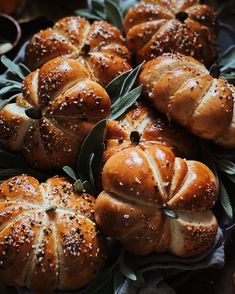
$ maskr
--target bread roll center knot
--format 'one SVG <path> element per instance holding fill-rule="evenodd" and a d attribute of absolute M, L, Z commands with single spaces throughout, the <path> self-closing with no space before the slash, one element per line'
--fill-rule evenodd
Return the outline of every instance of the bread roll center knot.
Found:
<path fill-rule="evenodd" d="M 32 107 L 32 108 L 27 109 L 26 108 L 25 113 L 29 118 L 34 119 L 41 119 L 42 117 L 42 110 L 37 108 Z"/>
<path fill-rule="evenodd" d="M 188 17 L 188 13 L 184 12 L 185 11 L 181 11 L 177 13 L 176 16 L 175 16 L 177 20 L 178 20 L 182 23 L 184 23 L 184 22 Z"/>
<path fill-rule="evenodd" d="M 137 131 L 132 131 L 130 134 L 130 141 L 134 144 L 138 145 L 140 141 L 141 136 L 139 132 Z"/>

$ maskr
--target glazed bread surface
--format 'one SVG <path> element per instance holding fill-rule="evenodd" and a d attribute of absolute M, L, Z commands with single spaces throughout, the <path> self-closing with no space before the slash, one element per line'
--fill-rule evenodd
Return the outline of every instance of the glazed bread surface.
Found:
<path fill-rule="evenodd" d="M 71 59 L 62 57 L 58 57 L 46 63 L 39 69 L 33 72 L 26 77 L 23 83 L 23 96 L 17 99 L 16 103 L 10 103 L 0 110 L 0 132 L 1 136 L 0 141 L 7 149 L 14 151 L 23 152 L 29 164 L 36 168 L 45 169 L 61 168 L 65 165 L 75 166 L 76 161 L 82 144 L 86 136 L 92 127 L 99 121 L 108 117 L 110 113 L 110 98 L 104 89 L 97 82 L 93 81 L 92 73 L 78 61 Z"/>
<path fill-rule="evenodd" d="M 81 288 L 90 282 L 104 265 L 106 255 L 105 240 L 97 229 L 93 216 L 95 204 L 95 199 L 88 194 L 78 194 L 73 190 L 73 186 L 67 179 L 60 177 L 54 177 L 41 184 L 34 177 L 24 176 L 16 176 L 0 184 L 0 224 L 1 228 L 0 237 L 0 281 L 9 285 L 26 286 L 35 293 L 52 293 L 55 289 L 70 290 Z"/>
<path fill-rule="evenodd" d="M 139 77 L 139 81 L 143 86 L 145 95 L 149 98 L 157 109 L 161 112 L 167 115 L 167 117 L 186 128 L 194 134 L 205 139 L 213 140 L 217 143 L 226 148 L 235 148 L 235 126 L 234 97 L 235 93 L 234 86 L 228 84 L 223 77 L 217 78 L 213 78 L 209 73 L 205 66 L 194 59 L 180 54 L 164 54 L 146 63 Z"/>
<path fill-rule="evenodd" d="M 124 26 L 127 34 L 126 39 L 127 47 L 136 55 L 138 63 L 155 58 L 163 53 L 172 52 L 177 52 L 194 57 L 207 65 L 211 65 L 214 61 L 217 55 L 217 45 L 215 29 L 215 13 L 212 8 L 206 5 L 200 5 L 198 0 L 185 0 L 181 1 L 161 0 L 143 0 L 135 6 L 129 10 L 124 19 Z"/>
<path fill-rule="evenodd" d="M 183 128 L 176 125 L 172 122 L 170 122 L 159 113 L 153 110 L 142 101 L 138 101 L 124 114 L 119 119 L 114 121 L 108 120 L 106 132 L 106 150 L 104 154 L 104 162 L 106 162 L 109 157 L 119 151 L 144 142 L 149 144 L 158 142 L 171 148 L 174 153 L 178 156 L 189 159 L 194 159 L 197 157 L 199 150 L 197 140 Z"/>
<path fill-rule="evenodd" d="M 178 256 L 193 256 L 203 253 L 214 243 L 218 226 L 216 219 L 211 209 L 217 199 L 218 187 L 213 173 L 202 163 L 195 161 L 188 161 L 174 156 L 173 152 L 166 146 L 159 144 L 144 145 L 144 143 L 137 146 L 123 150 L 113 155 L 106 163 L 103 170 L 103 190 L 96 200 L 95 216 L 96 222 L 104 233 L 113 238 L 121 241 L 126 250 L 133 254 L 144 255 L 154 252 L 170 252 Z M 169 217 L 169 210 L 171 215 L 178 218 Z"/>
<path fill-rule="evenodd" d="M 91 71 L 92 71 L 95 78 L 102 86 L 106 85 L 119 74 L 128 70 L 132 67 L 129 65 L 130 57 L 130 53 L 124 44 L 124 40 L 120 31 L 115 27 L 104 21 L 97 21 L 91 24 L 84 18 L 73 16 L 60 19 L 53 27 L 35 34 L 27 46 L 25 60 L 26 65 L 31 69 L 36 69 L 48 61 L 59 56 L 64 56 L 80 60 Z"/>

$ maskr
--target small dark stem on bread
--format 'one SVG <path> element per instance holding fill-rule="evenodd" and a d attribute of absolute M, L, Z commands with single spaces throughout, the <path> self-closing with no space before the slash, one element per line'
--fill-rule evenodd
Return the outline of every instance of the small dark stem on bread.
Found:
<path fill-rule="evenodd" d="M 184 12 L 185 11 L 181 11 L 177 13 L 175 17 L 176 17 L 176 19 L 183 23 L 188 17 L 188 13 Z"/>
<path fill-rule="evenodd" d="M 132 131 L 130 134 L 130 141 L 134 144 L 138 145 L 140 141 L 141 136 L 138 131 Z"/>
<path fill-rule="evenodd" d="M 86 56 L 87 55 L 89 54 L 90 50 L 90 45 L 86 43 L 85 43 L 81 50 L 81 54 Z"/>
<path fill-rule="evenodd" d="M 42 117 L 42 113 L 41 109 L 36 108 L 32 107 L 33 108 L 30 108 L 26 110 L 25 109 L 25 113 L 29 118 L 34 119 L 41 119 Z"/>
<path fill-rule="evenodd" d="M 47 207 L 45 211 L 46 211 L 47 214 L 50 213 L 54 212 L 57 208 L 57 206 L 56 205 L 52 205 L 48 207 Z"/>

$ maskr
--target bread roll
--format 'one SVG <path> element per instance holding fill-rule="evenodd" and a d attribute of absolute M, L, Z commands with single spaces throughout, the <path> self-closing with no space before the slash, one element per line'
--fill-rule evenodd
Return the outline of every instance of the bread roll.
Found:
<path fill-rule="evenodd" d="M 184 129 L 171 122 L 168 122 L 162 115 L 157 112 L 152 110 L 142 102 L 138 101 L 117 121 L 107 121 L 106 144 L 106 150 L 104 154 L 104 161 L 106 162 L 108 158 L 117 152 L 131 146 L 134 146 L 140 142 L 144 142 L 150 144 L 153 142 L 157 142 L 165 145 L 171 148 L 174 153 L 178 156 L 189 159 L 194 159 L 197 157 L 199 150 L 198 142 L 194 137 Z"/>
<path fill-rule="evenodd" d="M 183 126 L 196 135 L 205 139 L 213 140 L 217 143 L 226 148 L 235 148 L 235 138 L 234 134 L 235 130 L 234 95 L 235 91 L 233 86 L 227 83 L 223 77 L 217 78 L 212 77 L 204 66 L 193 58 L 178 54 L 165 54 L 145 64 L 138 81 L 143 85 L 145 94 L 159 111 L 167 115 L 170 119 Z"/>
<path fill-rule="evenodd" d="M 218 190 L 216 180 L 212 172 L 202 163 L 195 161 L 187 161 L 175 156 L 169 148 L 161 144 L 144 145 L 144 143 L 137 146 L 120 151 L 111 157 L 106 163 L 103 170 L 103 192 L 97 197 L 95 212 L 95 220 L 104 233 L 113 238 L 121 241 L 126 250 L 133 254 L 144 255 L 154 252 L 164 252 L 168 251 L 178 256 L 193 256 L 203 253 L 213 244 L 216 236 L 218 225 L 215 217 L 211 210 L 217 198 Z M 176 219 L 166 216 L 168 210 L 179 217 Z"/>
<path fill-rule="evenodd" d="M 184 0 L 180 1 L 164 0 L 141 0 L 138 4 L 129 10 L 124 19 L 124 26 L 127 34 L 126 39 L 127 46 L 137 57 L 137 62 L 141 62 L 144 60 L 150 60 L 166 52 L 178 52 L 183 54 L 192 56 L 207 65 L 211 65 L 217 56 L 217 45 L 215 29 L 215 13 L 212 8 L 206 5 L 200 5 L 198 0 Z"/>
<path fill-rule="evenodd" d="M 35 178 L 27 176 L 17 176 L 6 181 L 0 185 L 0 223 L 1 227 L 0 236 L 0 282 L 10 285 L 25 285 L 35 293 L 52 293 L 55 289 L 70 290 L 81 288 L 91 281 L 104 265 L 106 253 L 105 240 L 98 230 L 93 218 L 95 199 L 87 194 L 77 194 L 73 189 L 73 185 L 64 178 L 58 177 L 51 178 L 40 185 Z"/>
<path fill-rule="evenodd" d="M 110 98 L 104 89 L 97 83 L 92 80 L 91 73 L 82 64 L 75 60 L 67 58 L 58 57 L 46 63 L 39 69 L 33 72 L 26 77 L 23 83 L 23 97 L 19 97 L 16 103 L 9 104 L 0 110 L 0 141 L 8 150 L 23 152 L 29 164 L 36 168 L 45 169 L 61 168 L 65 165 L 75 166 L 78 155 L 82 144 L 86 136 L 92 127 L 99 121 L 109 116 L 110 112 Z"/>
<path fill-rule="evenodd" d="M 104 21 L 97 21 L 90 25 L 86 19 L 75 16 L 70 17 L 66 17 L 55 23 L 54 27 L 39 32 L 31 39 L 26 49 L 25 63 L 29 68 L 34 70 L 53 58 L 60 56 L 64 56 L 80 60 L 87 67 L 92 71 L 96 79 L 102 86 L 106 85 L 119 74 L 128 70 L 131 68 L 129 62 L 130 58 L 130 54 L 128 50 L 124 45 L 124 40 L 119 29 Z"/>

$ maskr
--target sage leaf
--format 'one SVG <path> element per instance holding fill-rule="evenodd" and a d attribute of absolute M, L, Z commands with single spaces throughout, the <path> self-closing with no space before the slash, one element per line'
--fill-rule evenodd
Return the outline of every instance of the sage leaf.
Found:
<path fill-rule="evenodd" d="M 0 101 L 0 110 L 5 106 L 15 99 L 18 95 L 19 96 L 18 92 L 17 94 L 14 95 L 7 99 L 1 100 Z"/>
<path fill-rule="evenodd" d="M 120 0 L 111 0 L 109 1 L 113 3 L 118 7 L 120 7 L 121 3 L 120 4 Z"/>
<path fill-rule="evenodd" d="M 229 47 L 224 53 L 219 56 L 219 62 L 218 62 L 220 65 L 225 67 L 226 66 L 232 62 L 234 61 L 235 57 L 235 45 L 233 45 Z"/>
<path fill-rule="evenodd" d="M 235 164 L 231 161 L 223 159 L 217 161 L 219 167 L 223 172 L 228 174 L 231 175 L 235 175 Z"/>
<path fill-rule="evenodd" d="M 231 175 L 230 174 L 226 174 L 227 178 L 233 183 L 235 183 L 235 174 Z"/>
<path fill-rule="evenodd" d="M 137 271 L 135 271 L 136 277 L 137 277 L 136 281 L 133 282 L 133 283 L 136 287 L 140 288 L 144 286 L 145 282 L 143 275 Z"/>
<path fill-rule="evenodd" d="M 64 172 L 71 178 L 75 181 L 77 181 L 77 176 L 75 172 L 72 168 L 68 166 L 64 166 L 63 169 Z"/>
<path fill-rule="evenodd" d="M 119 117 L 135 102 L 140 96 L 142 92 L 142 85 L 139 86 L 128 93 L 123 97 L 118 99 L 111 107 L 111 114 L 109 118 L 112 120 L 114 120 Z"/>
<path fill-rule="evenodd" d="M 92 165 L 94 157 L 94 153 L 93 153 L 89 155 L 88 159 L 89 175 L 89 182 L 92 188 L 95 190 L 95 184 L 93 172 L 92 167 Z"/>
<path fill-rule="evenodd" d="M 123 284 L 125 280 L 125 278 L 124 274 L 120 271 L 119 270 L 117 271 L 116 272 L 114 276 L 114 294 L 118 294 L 120 290 L 121 289 Z"/>
<path fill-rule="evenodd" d="M 106 20 L 118 28 L 119 28 L 121 32 L 124 32 L 123 25 L 123 17 L 121 12 L 120 9 L 115 1 L 107 0 L 105 0 L 105 6 L 107 19 Z"/>
<path fill-rule="evenodd" d="M 84 190 L 85 190 L 82 182 L 79 178 L 74 184 L 75 185 L 73 185 L 75 190 L 80 193 L 84 192 Z"/>
<path fill-rule="evenodd" d="M 75 13 L 75 14 L 80 16 L 83 17 L 87 18 L 89 20 L 94 20 L 101 21 L 102 19 L 102 18 L 92 13 L 91 13 L 89 9 L 78 9 L 80 10 L 76 10 Z"/>
<path fill-rule="evenodd" d="M 3 87 L 0 89 L 0 95 L 3 95 L 7 93 L 13 92 L 17 90 L 18 90 L 19 93 L 21 91 L 21 87 L 18 86 L 14 84 L 15 85 L 11 85 Z"/>
<path fill-rule="evenodd" d="M 105 7 L 104 3 L 101 2 L 96 0 L 92 0 L 92 11 L 94 11 L 94 13 L 103 19 L 106 19 L 105 8 Z"/>
<path fill-rule="evenodd" d="M 219 182 L 220 198 L 219 198 L 225 213 L 231 219 L 233 219 L 233 211 L 232 206 L 230 201 L 229 196 L 226 189 L 223 184 L 221 180 L 219 178 Z"/>
<path fill-rule="evenodd" d="M 123 16 L 125 15 L 128 10 L 136 4 L 137 4 L 137 1 L 135 0 L 127 0 L 120 3 Z"/>
<path fill-rule="evenodd" d="M 120 265 L 120 269 L 124 276 L 130 280 L 133 281 L 137 281 L 137 277 L 133 269 L 124 263 L 121 263 Z"/>
<path fill-rule="evenodd" d="M 9 59 L 4 55 L 1 57 L 1 61 L 4 66 L 12 73 L 15 74 L 22 80 L 26 77 L 25 76 L 22 70 L 19 66 Z"/>
<path fill-rule="evenodd" d="M 120 92 L 123 84 L 125 80 L 128 76 L 132 70 L 129 70 L 121 74 L 115 78 L 106 86 L 106 90 L 109 96 L 110 96 L 111 102 L 112 104 L 118 100 L 120 96 Z"/>
<path fill-rule="evenodd" d="M 21 63 L 20 62 L 19 67 L 22 68 L 24 76 L 26 76 L 32 72 L 30 70 L 25 64 Z"/>
<path fill-rule="evenodd" d="M 143 62 L 130 72 L 128 76 L 126 78 L 123 84 L 120 92 L 120 96 L 124 96 L 130 91 L 134 84 L 138 76 L 139 72 L 142 67 L 144 63 L 145 62 Z"/>
<path fill-rule="evenodd" d="M 85 179 L 89 179 L 90 171 L 90 154 L 94 154 L 93 158 L 92 159 L 93 164 L 92 165 L 93 170 L 96 170 L 99 165 L 100 165 L 103 155 L 103 150 L 104 149 L 99 146 L 103 144 L 104 139 L 104 135 L 106 127 L 106 120 L 104 119 L 100 121 L 91 129 L 91 130 L 88 134 L 83 143 L 81 149 L 78 161 L 77 168 L 78 174 L 84 175 Z"/>

